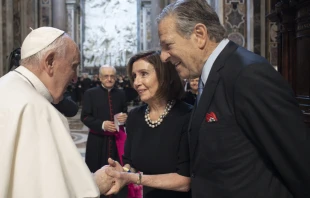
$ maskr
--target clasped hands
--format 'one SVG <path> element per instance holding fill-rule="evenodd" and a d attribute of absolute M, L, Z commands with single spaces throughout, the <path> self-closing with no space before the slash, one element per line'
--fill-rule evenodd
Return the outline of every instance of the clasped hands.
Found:
<path fill-rule="evenodd" d="M 114 159 L 109 158 L 108 161 L 109 165 L 106 165 L 101 168 L 94 173 L 94 178 L 97 185 L 99 189 L 101 194 L 108 195 L 116 194 L 126 185 L 130 183 L 129 178 L 127 173 L 123 172 L 123 168 L 118 162 L 113 160 Z"/>

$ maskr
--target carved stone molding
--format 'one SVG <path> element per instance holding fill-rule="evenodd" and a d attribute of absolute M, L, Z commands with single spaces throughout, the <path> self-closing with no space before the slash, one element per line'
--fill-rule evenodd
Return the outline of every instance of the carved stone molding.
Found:
<path fill-rule="evenodd" d="M 224 25 L 228 33 L 228 38 L 241 46 L 246 47 L 247 31 L 247 23 L 245 23 L 245 22 L 247 15 L 247 2 L 243 0 L 225 0 L 224 5 Z"/>

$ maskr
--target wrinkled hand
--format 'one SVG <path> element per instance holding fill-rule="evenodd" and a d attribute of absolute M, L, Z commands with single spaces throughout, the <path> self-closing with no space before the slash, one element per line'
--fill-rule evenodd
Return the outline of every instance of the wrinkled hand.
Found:
<path fill-rule="evenodd" d="M 104 124 L 104 129 L 109 132 L 116 132 L 116 128 L 115 127 L 114 122 L 110 121 L 105 121 Z"/>
<path fill-rule="evenodd" d="M 107 175 L 105 171 L 109 166 L 105 166 L 95 172 L 94 174 L 94 178 L 97 185 L 100 191 L 100 194 L 106 194 L 111 189 L 115 182 L 112 176 Z"/>
<path fill-rule="evenodd" d="M 127 117 L 128 117 L 126 113 L 119 113 L 117 116 L 117 120 L 121 123 L 125 123 L 127 119 Z"/>
<path fill-rule="evenodd" d="M 123 168 L 118 162 L 113 160 L 110 158 L 109 157 L 108 162 L 110 166 L 105 169 L 106 174 L 111 177 L 114 178 L 115 183 L 114 184 L 111 188 L 105 195 L 109 195 L 116 194 L 127 184 L 129 183 L 128 178 L 126 175 L 128 173 L 123 172 Z"/>

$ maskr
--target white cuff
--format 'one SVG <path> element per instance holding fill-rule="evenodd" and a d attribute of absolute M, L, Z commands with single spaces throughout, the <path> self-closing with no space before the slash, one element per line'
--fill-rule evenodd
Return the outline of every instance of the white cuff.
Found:
<path fill-rule="evenodd" d="M 102 129 L 105 131 L 104 125 L 105 121 L 102 123 Z"/>

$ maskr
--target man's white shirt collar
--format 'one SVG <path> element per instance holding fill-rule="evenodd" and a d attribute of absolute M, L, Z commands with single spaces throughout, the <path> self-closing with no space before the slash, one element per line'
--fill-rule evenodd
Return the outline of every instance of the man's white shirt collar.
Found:
<path fill-rule="evenodd" d="M 32 85 L 36 90 L 36 91 L 50 102 L 53 102 L 53 99 L 50 93 L 46 87 L 38 77 L 26 68 L 24 66 L 20 66 L 16 69 L 15 70 L 22 75 L 21 77 L 25 79 L 25 81 Z"/>
<path fill-rule="evenodd" d="M 215 49 L 211 54 L 204 65 L 203 68 L 201 76 L 201 79 L 204 85 L 205 85 L 207 80 L 212 67 L 215 61 L 218 56 L 226 46 L 228 44 L 229 40 L 227 39 L 223 39 L 218 45 Z"/>
<path fill-rule="evenodd" d="M 109 93 L 112 89 L 113 88 L 106 88 L 101 82 L 101 85 L 103 88 L 108 90 Z"/>

